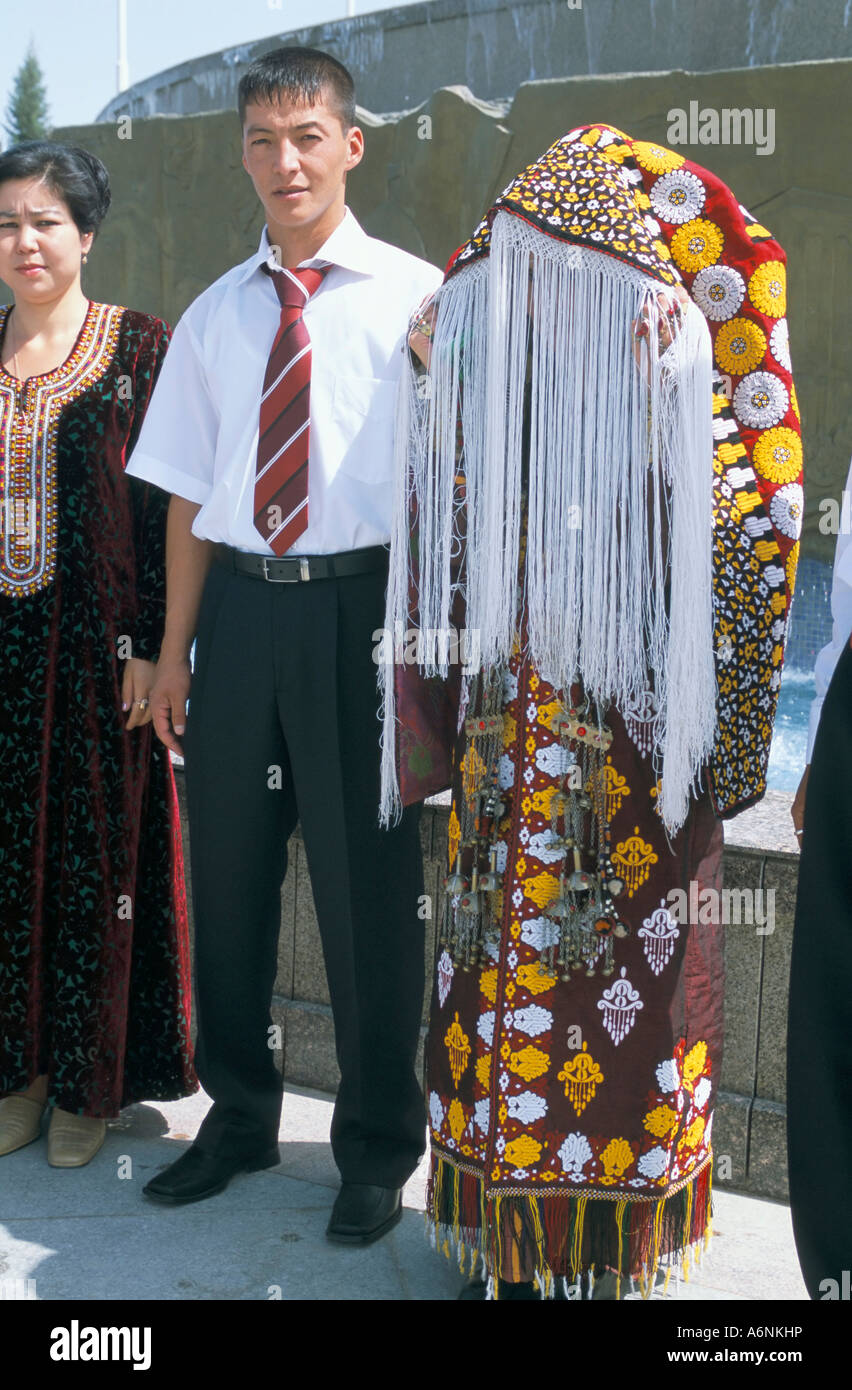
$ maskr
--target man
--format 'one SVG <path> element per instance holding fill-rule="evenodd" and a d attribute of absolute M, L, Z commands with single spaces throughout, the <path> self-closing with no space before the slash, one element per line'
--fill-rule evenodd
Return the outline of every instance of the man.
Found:
<path fill-rule="evenodd" d="M 792 815 L 801 850 L 791 963 L 787 1048 L 787 1108 L 790 1197 L 794 1232 L 802 1274 L 812 1300 L 847 1298 L 852 1256 L 852 1216 L 844 1188 L 852 1150 L 852 1113 L 848 1041 L 849 1007 L 852 818 L 845 790 L 852 774 L 852 725 L 849 718 L 852 677 L 852 547 L 848 530 L 841 525 L 836 544 L 831 597 L 833 636 L 816 658 L 814 673 L 816 696 L 811 706 L 806 765 L 792 808 Z M 852 492 L 852 468 L 843 497 Z M 830 1162 L 833 1181 L 825 1180 Z"/>
<path fill-rule="evenodd" d="M 259 250 L 200 295 L 180 321 L 129 471 L 169 490 L 167 625 L 151 702 L 156 731 L 169 748 L 185 752 L 196 942 L 199 1077 L 214 1102 L 191 1149 L 145 1187 L 148 1196 L 171 1204 L 198 1200 L 222 1189 L 236 1172 L 275 1165 L 282 1084 L 267 1042 L 287 841 L 298 819 L 306 847 L 328 976 L 341 1078 L 331 1130 L 332 1147 L 343 1181 L 327 1233 L 340 1242 L 366 1243 L 381 1236 L 401 1215 L 401 1190 L 424 1148 L 424 1112 L 414 1062 L 422 1000 L 423 936 L 417 910 L 423 880 L 416 806 L 390 832 L 378 829 L 379 745 L 373 631 L 382 624 L 389 543 L 394 400 L 409 313 L 441 280 L 437 269 L 365 234 L 345 205 L 346 178 L 364 154 L 351 76 L 336 60 L 315 50 L 284 47 L 252 63 L 239 84 L 244 163 L 267 216 Z"/>

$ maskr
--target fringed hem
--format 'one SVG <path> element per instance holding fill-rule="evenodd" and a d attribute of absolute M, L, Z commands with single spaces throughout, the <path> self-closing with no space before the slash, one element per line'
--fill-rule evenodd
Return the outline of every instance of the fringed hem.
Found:
<path fill-rule="evenodd" d="M 597 1193 L 580 1190 L 543 1193 L 517 1190 L 487 1189 L 482 1175 L 472 1168 L 458 1166 L 446 1155 L 433 1152 L 427 1199 L 426 1219 L 433 1243 L 449 1258 L 457 1257 L 460 1270 L 487 1280 L 488 1297 L 499 1297 L 499 1283 L 535 1282 L 543 1297 L 592 1298 L 595 1282 L 606 1274 L 614 1276 L 615 1297 L 649 1297 L 658 1285 L 658 1274 L 664 1274 L 663 1292 L 667 1291 L 672 1274 L 688 1280 L 691 1262 L 698 1263 L 711 1235 L 712 1154 L 693 1172 L 661 1197 Z"/>

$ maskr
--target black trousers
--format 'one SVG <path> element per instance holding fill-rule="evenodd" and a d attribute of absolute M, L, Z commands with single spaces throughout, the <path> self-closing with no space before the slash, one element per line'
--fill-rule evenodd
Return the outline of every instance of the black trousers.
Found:
<path fill-rule="evenodd" d="M 807 792 L 792 955 L 789 1008 L 787 1105 L 790 1191 L 794 1232 L 802 1271 L 811 1299 L 829 1297 L 834 1280 L 841 1298 L 845 1270 L 847 1292 L 852 1263 L 852 793 L 852 650 L 845 646 L 824 702 L 814 748 Z"/>
<path fill-rule="evenodd" d="M 424 924 L 418 911 L 423 885 L 418 806 L 407 808 L 399 825 L 384 831 L 377 824 L 380 730 L 373 632 L 383 624 L 387 571 L 300 583 L 268 583 L 211 565 L 200 610 L 185 748 L 195 933 L 198 1075 L 214 1104 L 197 1136 L 200 1147 L 231 1155 L 252 1154 L 277 1142 L 283 1083 L 268 1042 L 280 920 L 280 889 L 287 867 L 287 841 L 298 820 L 301 824 L 327 970 L 341 1080 L 330 1131 L 334 1156 L 344 1181 L 399 1186 L 414 1169 L 425 1145 L 425 1110 L 415 1067 L 424 983 Z"/>

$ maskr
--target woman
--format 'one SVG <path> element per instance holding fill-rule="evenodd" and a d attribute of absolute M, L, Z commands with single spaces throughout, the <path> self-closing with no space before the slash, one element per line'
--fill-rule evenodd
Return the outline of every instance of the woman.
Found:
<path fill-rule="evenodd" d="M 49 1106 L 48 1163 L 67 1168 L 88 1163 L 105 1140 L 105 1121 L 136 1100 L 175 1098 L 195 1090 L 188 1038 L 187 921 L 174 786 L 168 755 L 152 736 L 147 701 L 163 623 L 165 496 L 123 475 L 169 339 L 163 321 L 124 308 L 90 301 L 81 289 L 81 271 L 110 201 L 108 174 L 99 160 L 79 147 L 30 141 L 0 155 L 0 277 L 13 291 L 15 303 L 0 308 L 0 651 L 0 782 L 3 800 L 0 833 L 0 1155 L 39 1139 L 44 1109 Z"/>
<path fill-rule="evenodd" d="M 427 1053 L 432 1166 L 428 1205 L 439 1245 L 470 1253 L 481 1297 L 618 1296 L 629 1287 L 650 1293 L 659 1264 L 681 1265 L 709 1234 L 712 1152 L 710 1136 L 722 1049 L 723 942 L 719 908 L 723 818 L 762 796 L 801 521 L 800 455 L 783 316 L 784 253 L 716 177 L 676 153 L 600 125 L 572 131 L 515 178 L 451 262 L 433 314 L 424 316 L 411 342 L 430 369 L 402 400 L 400 477 L 385 630 L 464 628 L 483 665 L 460 685 L 445 652 L 422 660 L 423 673 L 446 678 L 445 698 L 403 663 L 385 671 L 383 816 L 452 782 L 449 858 Z"/>

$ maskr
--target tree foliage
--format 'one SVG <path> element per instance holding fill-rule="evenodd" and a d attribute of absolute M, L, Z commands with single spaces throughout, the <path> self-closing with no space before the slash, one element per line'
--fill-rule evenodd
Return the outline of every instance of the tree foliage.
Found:
<path fill-rule="evenodd" d="M 27 140 L 47 138 L 50 130 L 46 91 L 41 70 L 32 43 L 16 75 L 7 107 L 4 125 L 12 145 Z"/>

